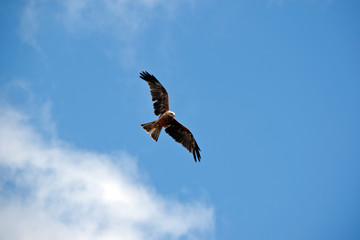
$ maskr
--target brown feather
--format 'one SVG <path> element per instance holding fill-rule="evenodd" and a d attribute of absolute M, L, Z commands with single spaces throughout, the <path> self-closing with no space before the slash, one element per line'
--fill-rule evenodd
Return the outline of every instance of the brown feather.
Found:
<path fill-rule="evenodd" d="M 153 129 L 153 127 L 156 121 L 154 121 L 152 122 L 144 124 L 141 124 L 141 125 L 146 132 L 148 133 L 152 131 Z"/>
<path fill-rule="evenodd" d="M 164 113 L 169 110 L 169 105 L 168 94 L 166 90 L 156 78 L 152 75 L 145 71 L 144 71 L 140 73 L 140 77 L 148 83 L 150 87 L 150 91 L 152 96 L 152 101 L 154 101 L 154 112 L 156 116 L 157 116 Z"/>
<path fill-rule="evenodd" d="M 157 142 L 162 129 L 160 126 L 159 128 L 155 128 L 152 132 L 151 134 L 151 138 Z"/>
<path fill-rule="evenodd" d="M 199 163 L 201 158 L 200 153 L 200 149 L 195 139 L 189 129 L 188 129 L 177 121 L 177 120 L 173 119 L 166 128 L 165 131 L 167 133 L 176 141 L 182 144 L 189 152 L 193 154 L 194 160 L 197 161 L 198 159 Z"/>

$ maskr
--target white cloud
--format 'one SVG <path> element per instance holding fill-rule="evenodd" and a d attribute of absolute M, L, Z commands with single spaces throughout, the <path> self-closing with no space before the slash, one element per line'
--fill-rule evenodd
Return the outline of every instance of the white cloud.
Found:
<path fill-rule="evenodd" d="M 146 184 L 139 176 L 134 158 L 124 153 L 113 155 L 101 154 L 74 148 L 54 137 L 49 140 L 41 134 L 29 123 L 30 118 L 12 107 L 0 105 L 0 239 L 34 239 L 38 240 L 47 239 L 147 239 L 197 239 L 211 238 L 214 221 L 213 208 L 201 201 L 183 203 L 173 199 L 168 199 L 158 194 L 154 188 Z"/>

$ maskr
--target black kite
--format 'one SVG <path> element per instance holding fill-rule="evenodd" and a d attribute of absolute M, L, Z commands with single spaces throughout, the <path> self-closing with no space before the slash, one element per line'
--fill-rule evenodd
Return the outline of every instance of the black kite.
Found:
<path fill-rule="evenodd" d="M 166 90 L 156 78 L 152 75 L 145 71 L 140 73 L 140 77 L 148 83 L 150 87 L 150 92 L 151 92 L 155 115 L 159 116 L 158 120 L 148 123 L 141 125 L 146 132 L 151 133 L 151 138 L 157 141 L 160 134 L 162 128 L 165 128 L 165 132 L 169 134 L 176 141 L 182 144 L 189 152 L 193 154 L 194 160 L 200 162 L 201 157 L 200 154 L 200 149 L 192 134 L 189 129 L 184 126 L 178 122 L 175 118 L 175 113 L 169 110 L 169 103 L 168 94 Z"/>

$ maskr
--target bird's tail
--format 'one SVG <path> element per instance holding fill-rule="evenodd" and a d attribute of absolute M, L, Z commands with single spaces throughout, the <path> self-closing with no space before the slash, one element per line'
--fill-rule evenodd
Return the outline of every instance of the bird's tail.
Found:
<path fill-rule="evenodd" d="M 158 140 L 160 133 L 162 129 L 161 127 L 156 127 L 154 126 L 156 121 L 154 121 L 149 123 L 143 124 L 141 124 L 141 125 L 145 131 L 149 133 L 151 132 L 151 135 L 150 136 L 156 141 Z"/>
<path fill-rule="evenodd" d="M 146 132 L 148 133 L 152 132 L 152 131 L 154 127 L 154 123 L 157 121 L 153 121 L 153 122 L 142 124 L 141 125 Z"/>
<path fill-rule="evenodd" d="M 155 141 L 157 141 L 159 137 L 160 133 L 162 129 L 161 127 L 157 128 L 156 128 L 152 131 L 151 136 Z"/>

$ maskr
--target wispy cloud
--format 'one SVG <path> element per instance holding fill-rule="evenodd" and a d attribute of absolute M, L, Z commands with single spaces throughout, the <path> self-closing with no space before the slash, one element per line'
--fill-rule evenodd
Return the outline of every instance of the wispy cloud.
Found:
<path fill-rule="evenodd" d="M 118 239 L 202 239 L 211 237 L 214 221 L 213 209 L 202 201 L 182 202 L 161 196 L 155 189 L 144 182 L 139 175 L 134 158 L 125 153 L 121 153 L 113 155 L 102 154 L 75 148 L 56 138 L 46 139 L 30 122 L 30 117 L 11 107 L 1 104 L 0 110 L 0 239 L 7 239 Z"/>
<path fill-rule="evenodd" d="M 20 31 L 23 40 L 33 46 L 37 46 L 37 35 L 42 25 L 51 22 L 60 23 L 70 32 L 74 33 L 88 31 L 111 32 L 122 40 L 128 40 L 133 38 L 136 33 L 145 28 L 150 21 L 158 17 L 171 16 L 178 5 L 188 2 L 191 3 L 192 0 L 187 0 L 183 1 L 177 0 L 83 0 L 60 0 L 56 1 L 30 0 L 24 8 L 21 19 Z"/>
<path fill-rule="evenodd" d="M 39 49 L 39 47 L 36 39 L 36 35 L 39 28 L 38 15 L 38 11 L 35 0 L 30 0 L 28 3 L 21 16 L 20 23 L 20 27 L 19 29 L 20 35 L 23 41 L 37 49 Z"/>

